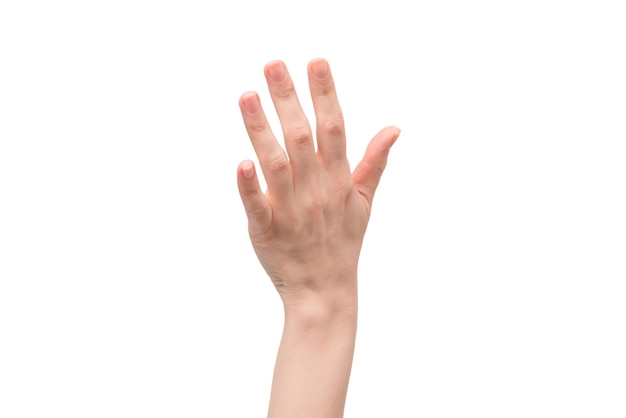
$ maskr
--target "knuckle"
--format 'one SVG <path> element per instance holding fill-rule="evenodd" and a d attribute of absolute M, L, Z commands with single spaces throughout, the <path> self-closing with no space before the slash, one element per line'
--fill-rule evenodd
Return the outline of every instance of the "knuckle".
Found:
<path fill-rule="evenodd" d="M 292 98 L 295 94 L 295 90 L 294 85 L 290 84 L 280 88 L 274 93 L 276 98 L 279 100 L 288 100 Z"/>
<path fill-rule="evenodd" d="M 289 166 L 289 162 L 284 155 L 277 155 L 279 156 L 270 157 L 267 161 L 267 166 L 270 171 L 275 172 L 286 172 Z"/>
<path fill-rule="evenodd" d="M 317 90 L 318 94 L 322 96 L 329 96 L 333 95 L 335 90 L 334 85 L 332 82 L 325 82 L 318 85 Z"/>
<path fill-rule="evenodd" d="M 254 197 L 255 197 L 258 192 L 258 190 L 254 188 L 251 187 L 241 188 L 241 194 L 244 199 L 248 200 Z"/>
<path fill-rule="evenodd" d="M 264 208 L 260 204 L 256 204 L 246 208 L 246 212 L 249 219 L 257 219 L 261 218 L 264 213 Z"/>
<path fill-rule="evenodd" d="M 328 118 L 324 121 L 322 127 L 323 131 L 332 136 L 341 136 L 344 132 L 344 123 L 343 119 L 341 115 L 336 115 Z"/>
<path fill-rule="evenodd" d="M 257 134 L 258 134 L 262 133 L 266 131 L 267 127 L 266 123 L 265 123 L 261 121 L 253 121 L 248 124 L 248 128 L 250 132 Z"/>
<path fill-rule="evenodd" d="M 312 140 L 312 133 L 308 128 L 303 126 L 292 128 L 289 132 L 288 137 L 291 141 L 295 143 L 300 145 L 304 145 L 309 144 Z"/>

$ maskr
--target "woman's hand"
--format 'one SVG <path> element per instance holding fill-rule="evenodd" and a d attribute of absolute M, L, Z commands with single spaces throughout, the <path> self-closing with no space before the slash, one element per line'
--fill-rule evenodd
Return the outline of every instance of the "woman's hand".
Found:
<path fill-rule="evenodd" d="M 285 152 L 271 131 L 256 92 L 242 94 L 240 105 L 246 127 L 268 186 L 266 194 L 261 191 L 253 162 L 244 160 L 238 167 L 238 186 L 248 218 L 250 238 L 259 259 L 278 290 L 285 306 L 285 324 L 275 366 L 268 414 L 269 418 L 342 417 L 344 408 L 355 345 L 357 318 L 357 265 L 363 239 L 369 219 L 373 196 L 385 167 L 389 150 L 400 133 L 394 126 L 383 129 L 371 140 L 363 159 L 351 174 L 346 155 L 346 141 L 342 113 L 338 103 L 332 77 L 326 60 L 314 59 L 308 66 L 309 83 L 316 116 L 316 150 L 311 129 L 298 101 L 292 81 L 284 64 L 279 61 L 270 62 L 264 69 L 273 102 L 281 122 L 286 148 Z"/>
<path fill-rule="evenodd" d="M 312 131 L 298 100 L 292 80 L 283 61 L 272 61 L 265 66 L 265 74 L 273 102 L 282 126 L 286 152 L 282 148 L 270 128 L 256 92 L 244 93 L 240 99 L 240 106 L 246 128 L 259 161 L 267 186 L 267 193 L 262 193 L 253 162 L 244 160 L 238 167 L 238 186 L 248 219 L 250 237 L 258 258 L 275 285 L 287 310 L 302 307 L 329 310 L 342 310 L 356 307 L 357 295 L 357 264 L 370 213 L 373 197 L 386 164 L 388 152 L 400 133 L 396 127 L 388 127 L 380 131 L 370 142 L 364 157 L 352 174 L 346 156 L 346 138 L 342 114 L 328 63 L 322 59 L 313 59 L 308 66 L 308 77 L 316 118 L 316 150 Z"/>

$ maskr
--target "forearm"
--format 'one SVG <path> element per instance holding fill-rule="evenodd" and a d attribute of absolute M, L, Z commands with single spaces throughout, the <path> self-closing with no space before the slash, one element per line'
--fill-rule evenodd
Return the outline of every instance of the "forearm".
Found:
<path fill-rule="evenodd" d="M 324 418 L 342 417 L 344 408 L 354 351 L 357 322 L 357 307 L 355 298 L 353 303 L 340 309 L 328 309 L 318 305 L 285 309 L 285 324 L 275 366 L 268 418 L 303 418 L 307 417 Z"/>
<path fill-rule="evenodd" d="M 341 418 L 343 414 L 354 352 L 357 322 L 357 265 L 364 236 L 370 216 L 373 198 L 386 165 L 388 152 L 400 133 L 396 127 L 385 128 L 372 138 L 361 161 L 352 172 L 346 154 L 346 141 L 342 114 L 328 63 L 322 59 L 314 59 L 307 66 L 310 91 L 316 117 L 315 136 L 298 100 L 291 77 L 282 61 L 269 61 L 264 70 L 271 97 L 280 121 L 284 137 L 284 149 L 273 133 L 256 92 L 243 93 L 239 103 L 245 125 L 267 184 L 267 191 L 262 191 L 254 162 L 242 161 L 237 171 L 237 182 L 248 220 L 248 230 L 256 255 L 278 291 L 285 307 L 285 323 L 275 367 L 268 416 L 272 418 Z"/>

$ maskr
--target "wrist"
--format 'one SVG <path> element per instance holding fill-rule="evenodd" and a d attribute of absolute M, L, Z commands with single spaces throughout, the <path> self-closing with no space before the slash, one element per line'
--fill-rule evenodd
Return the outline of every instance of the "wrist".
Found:
<path fill-rule="evenodd" d="M 321 353 L 330 350 L 334 352 L 352 352 L 354 348 L 357 328 L 357 302 L 349 306 L 344 306 L 340 309 L 336 307 L 330 308 L 324 305 L 314 304 L 285 310 L 285 318 L 283 336 L 284 340 L 298 341 L 298 344 L 308 347 Z"/>
<path fill-rule="evenodd" d="M 305 325 L 328 325 L 336 323 L 344 323 L 349 324 L 356 323 L 358 308 L 358 294 L 356 274 L 345 276 L 339 281 L 333 281 L 327 286 L 317 286 L 313 288 L 301 288 L 296 291 L 288 291 L 284 289 L 279 292 L 283 302 L 286 321 L 297 321 Z"/>
<path fill-rule="evenodd" d="M 296 304 L 284 304 L 285 320 L 285 326 L 293 325 L 302 329 L 308 329 L 336 327 L 356 328 L 358 313 L 358 304 L 355 296 L 353 301 L 348 301 L 344 300 L 341 304 L 337 303 L 328 303 L 311 302 Z"/>
<path fill-rule="evenodd" d="M 350 297 L 333 299 L 325 297 L 313 297 L 310 293 L 306 299 L 299 299 L 297 304 L 292 299 L 285 303 L 285 322 L 275 368 L 268 416 L 342 416 L 352 364 L 357 330 L 357 310 L 356 291 Z M 285 410 L 285 405 L 290 405 L 289 411 Z"/>

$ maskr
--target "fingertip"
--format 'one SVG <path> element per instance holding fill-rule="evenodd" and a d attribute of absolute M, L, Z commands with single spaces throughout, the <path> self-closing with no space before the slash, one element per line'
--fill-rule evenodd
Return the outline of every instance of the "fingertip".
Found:
<path fill-rule="evenodd" d="M 397 137 L 401 132 L 400 128 L 396 127 L 398 126 L 391 125 L 384 128 L 383 128 L 382 132 L 384 132 L 388 134 L 389 135 Z"/>
<path fill-rule="evenodd" d="M 313 74 L 316 78 L 320 79 L 324 79 L 329 73 L 329 64 L 327 60 L 323 58 L 314 58 L 309 62 L 308 66 L 309 72 Z"/>
<path fill-rule="evenodd" d="M 248 207 L 256 200 L 261 193 L 259 182 L 257 177 L 254 163 L 249 160 L 244 160 L 239 164 L 237 172 L 237 182 L 240 194 L 245 206 Z"/>
<path fill-rule="evenodd" d="M 248 98 L 256 96 L 258 94 L 254 91 L 247 91 L 243 93 L 242 93 L 239 99 L 239 102 L 242 103 Z"/>
<path fill-rule="evenodd" d="M 309 62 L 309 66 L 315 63 L 317 63 L 319 62 L 328 64 L 328 62 L 325 58 L 321 57 L 314 57 L 316 58 L 312 58 Z"/>
<path fill-rule="evenodd" d="M 251 114 L 257 113 L 260 109 L 260 100 L 258 94 L 254 91 L 249 91 L 244 93 L 240 96 L 239 103 L 240 108 L 245 110 Z"/>
<path fill-rule="evenodd" d="M 282 60 L 274 59 L 276 60 L 271 60 L 267 62 L 265 66 L 265 70 L 267 70 L 271 67 L 275 66 L 276 65 L 285 65 L 285 64 Z"/>
<path fill-rule="evenodd" d="M 376 142 L 380 144 L 385 144 L 386 147 L 391 148 L 395 143 L 399 136 L 401 131 L 398 127 L 394 126 L 387 126 L 380 131 L 374 138 L 372 142 Z"/>
<path fill-rule="evenodd" d="M 272 81 L 276 83 L 280 83 L 285 80 L 287 72 L 286 65 L 283 61 L 279 60 L 272 60 L 267 63 L 264 68 L 264 73 L 267 79 Z"/>
<path fill-rule="evenodd" d="M 244 160 L 246 161 L 241 162 L 239 166 L 239 170 L 241 174 L 242 177 L 246 180 L 250 180 L 254 178 L 255 173 L 255 169 L 254 164 L 253 162 L 249 160 Z"/>
<path fill-rule="evenodd" d="M 255 166 L 253 162 L 249 160 L 244 160 L 239 164 L 237 180 L 240 196 L 249 221 L 249 228 L 261 231 L 266 231 L 268 222 L 271 222 L 271 210 L 264 194 L 261 190 L 258 179 L 256 175 Z"/>
<path fill-rule="evenodd" d="M 400 134 L 400 129 L 394 126 L 387 126 L 379 131 L 372 139 L 368 147 L 368 152 L 389 152 L 390 148 L 394 145 L 397 139 Z"/>

